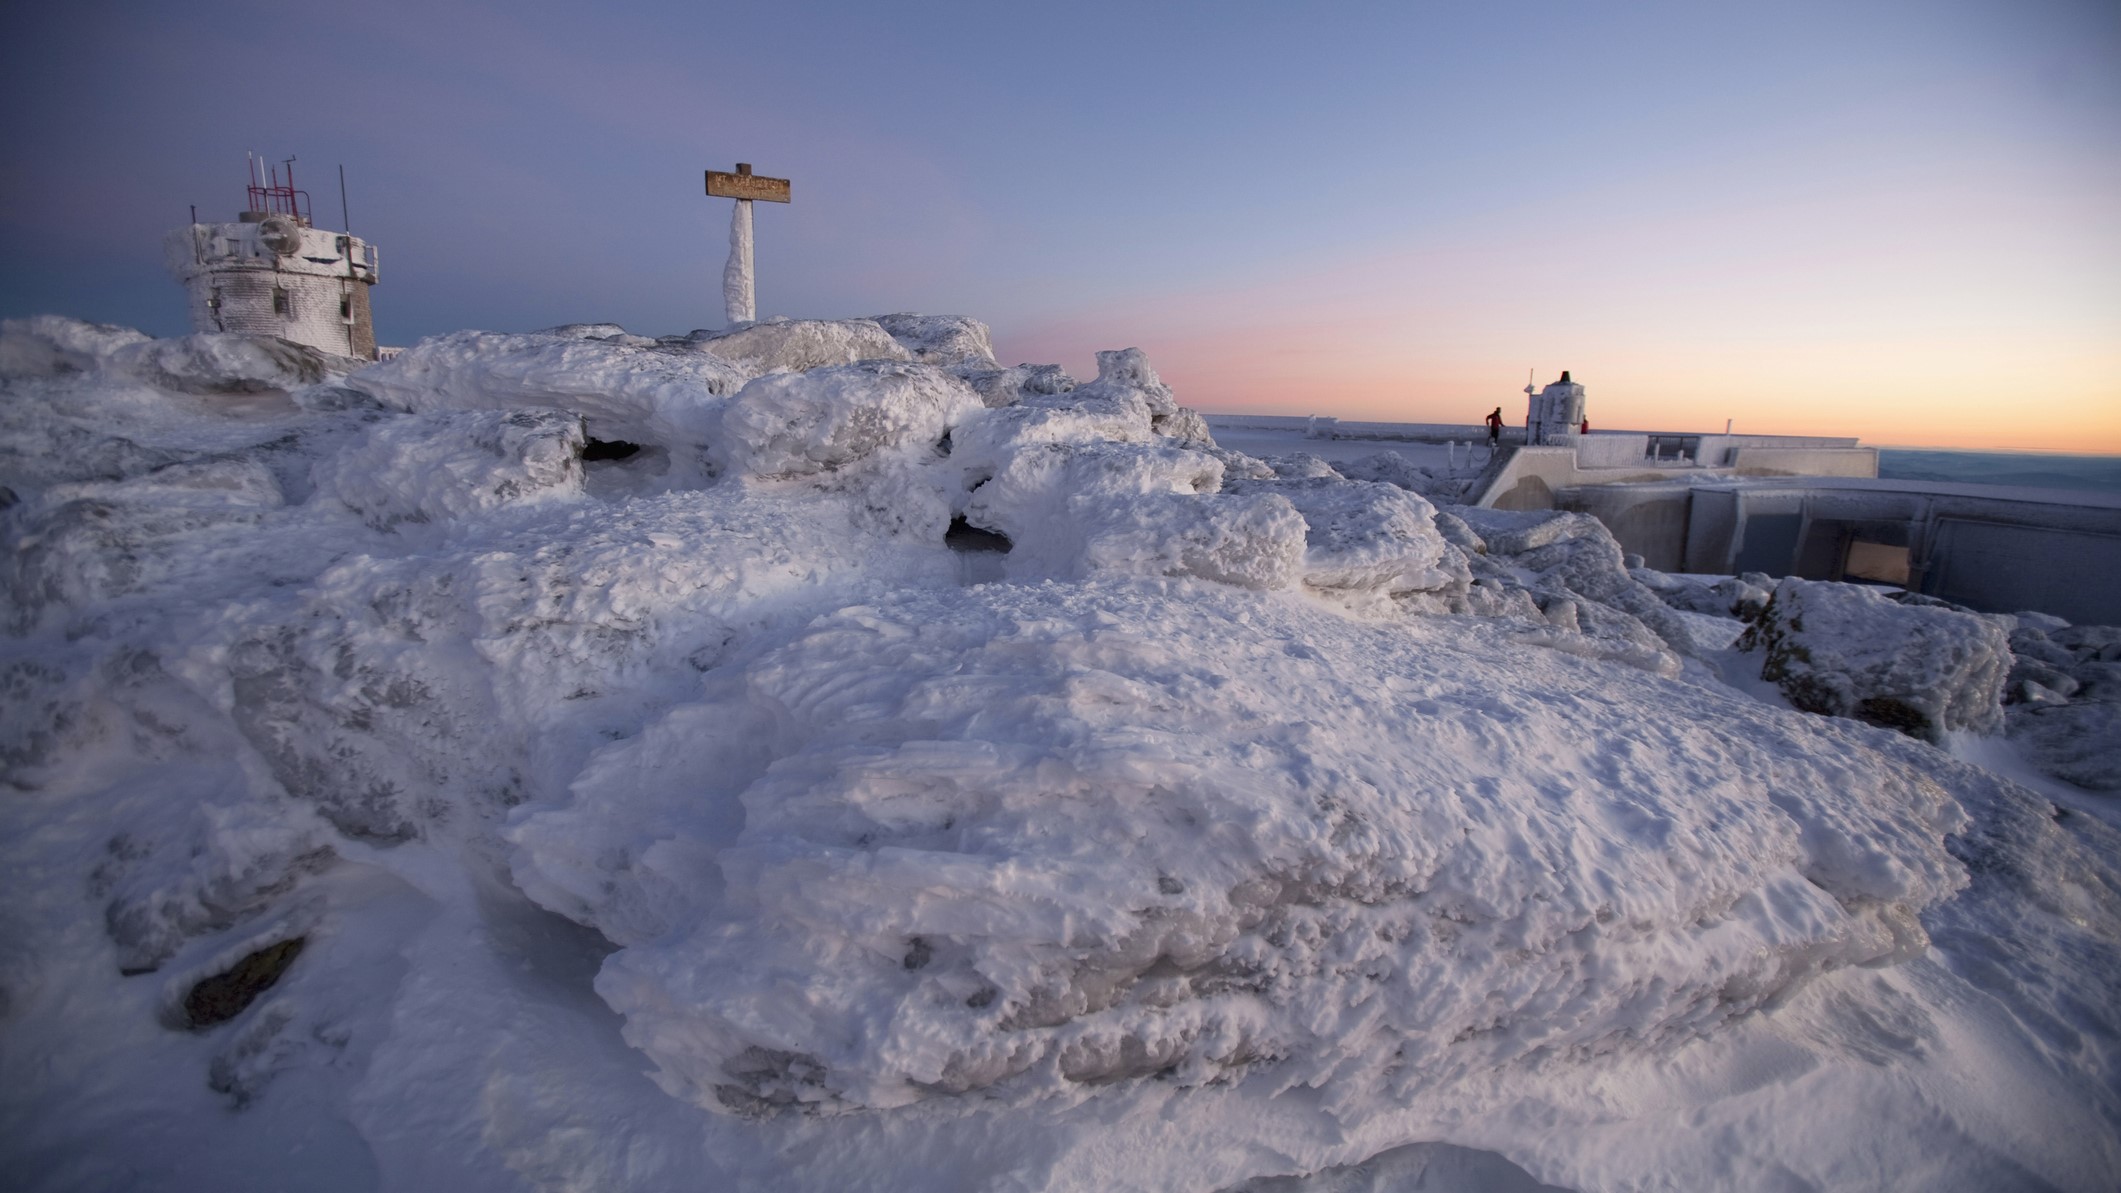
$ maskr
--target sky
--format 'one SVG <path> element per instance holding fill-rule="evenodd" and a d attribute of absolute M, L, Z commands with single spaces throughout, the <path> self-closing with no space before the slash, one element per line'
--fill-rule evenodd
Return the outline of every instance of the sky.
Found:
<path fill-rule="evenodd" d="M 174 336 L 190 329 L 160 239 L 190 217 L 229 220 L 243 206 L 246 151 L 295 162 L 320 226 L 346 223 L 379 247 L 376 329 L 385 344 L 467 327 L 508 330 L 607 320 L 648 335 L 719 326 L 730 202 L 703 196 L 702 171 L 742 162 L 793 183 L 791 205 L 756 204 L 759 314 L 841 318 L 901 311 L 971 315 L 990 324 L 1003 362 L 1056 362 L 1087 379 L 1096 349 L 1141 346 L 1184 403 L 1205 410 L 1472 424 L 1496 406 L 1521 421 L 1524 382 L 1573 371 L 1595 428 L 1854 435 L 1874 444 L 2121 454 L 2121 5 L 2109 0 L 1944 0 L 1771 4 L 1455 3 L 780 3 L 620 2 L 75 3 L 0 11 L 0 317 L 52 312 Z"/>

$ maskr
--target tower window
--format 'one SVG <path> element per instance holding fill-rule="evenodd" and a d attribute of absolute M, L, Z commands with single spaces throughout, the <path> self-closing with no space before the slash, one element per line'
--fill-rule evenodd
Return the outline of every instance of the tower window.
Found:
<path fill-rule="evenodd" d="M 218 311 L 222 304 L 221 290 L 218 286 L 211 289 L 210 295 L 207 301 L 207 305 L 210 310 Z"/>
<path fill-rule="evenodd" d="M 275 287 L 273 291 L 273 308 L 275 314 L 285 316 L 290 313 L 290 304 L 288 292 L 282 287 Z"/>
<path fill-rule="evenodd" d="M 343 319 L 352 319 L 352 307 L 350 295 L 342 295 L 340 306 L 340 317 Z"/>

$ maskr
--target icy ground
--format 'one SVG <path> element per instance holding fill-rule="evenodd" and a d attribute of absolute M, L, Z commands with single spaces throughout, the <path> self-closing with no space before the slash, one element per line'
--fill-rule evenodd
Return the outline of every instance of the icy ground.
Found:
<path fill-rule="evenodd" d="M 1214 437 L 1135 350 L 1102 354 L 1096 380 L 997 362 L 978 322 L 901 314 L 649 339 L 606 325 L 438 337 L 369 367 L 236 336 L 168 340 L 46 317 L 0 328 L 0 692 L 0 1165 L 24 1189 L 611 1190 L 2110 1189 L 2121 1166 L 2121 842 L 2106 782 L 2121 634 L 2037 617 L 1988 617 L 1836 587 L 1633 571 L 1595 520 L 1457 507 L 1467 465 L 1419 444 L 1324 459 L 1302 438 Z"/>

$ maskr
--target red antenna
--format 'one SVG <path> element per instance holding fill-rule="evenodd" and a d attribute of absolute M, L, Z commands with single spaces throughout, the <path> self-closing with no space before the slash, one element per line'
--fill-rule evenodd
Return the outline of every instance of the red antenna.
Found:
<path fill-rule="evenodd" d="M 256 168 L 259 160 L 251 153 L 250 162 L 247 210 L 290 216 L 305 226 L 311 225 L 310 197 L 306 191 L 296 189 L 293 184 L 293 164 L 296 158 L 283 159 L 287 169 L 286 182 L 282 184 L 278 167 L 268 166 L 268 185 L 261 185 Z"/>

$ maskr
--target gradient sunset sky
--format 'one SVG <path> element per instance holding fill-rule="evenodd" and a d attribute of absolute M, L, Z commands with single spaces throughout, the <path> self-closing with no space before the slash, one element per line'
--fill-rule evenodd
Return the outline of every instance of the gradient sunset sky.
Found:
<path fill-rule="evenodd" d="M 598 319 L 649 335 L 718 325 L 729 203 L 702 196 L 701 171 L 741 161 L 793 181 L 794 204 L 757 210 L 760 314 L 965 313 L 989 322 L 1003 361 L 1058 362 L 1087 378 L 1095 349 L 1140 345 L 1186 403 L 1202 409 L 1473 423 L 1495 405 L 1521 420 L 1527 369 L 1544 382 L 1571 368 L 1597 427 L 1855 435 L 1877 444 L 2121 453 L 2121 2 L 2041 0 L 1733 4 L 476 3 L 111 3 L 11 4 L 0 18 L 0 316 L 53 312 L 170 335 L 186 331 L 180 291 L 160 264 L 160 236 L 189 217 L 231 219 L 243 200 L 245 150 L 296 162 L 321 225 L 340 225 L 337 165 L 347 167 L 352 228 L 380 245 L 377 329 L 386 344 L 464 327 L 518 330 Z"/>

